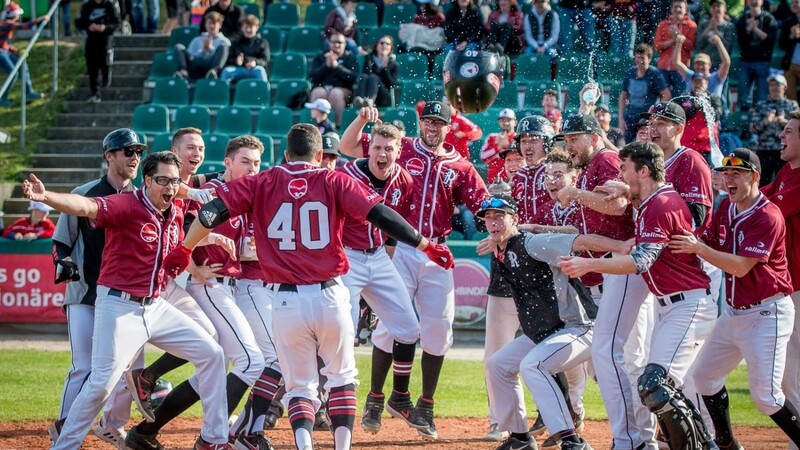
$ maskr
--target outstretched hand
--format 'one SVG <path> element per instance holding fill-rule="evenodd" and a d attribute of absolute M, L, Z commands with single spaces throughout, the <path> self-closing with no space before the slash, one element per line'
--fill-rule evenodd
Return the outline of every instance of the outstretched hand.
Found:
<path fill-rule="evenodd" d="M 171 252 L 167 255 L 163 262 L 163 268 L 167 277 L 175 278 L 183 272 L 188 266 L 191 258 L 192 250 L 187 248 L 181 243 Z"/>
<path fill-rule="evenodd" d="M 29 176 L 29 180 L 23 180 L 23 192 L 26 198 L 33 201 L 38 201 L 42 202 L 46 200 L 46 190 L 44 185 L 42 181 L 37 178 L 32 172 Z"/>
<path fill-rule="evenodd" d="M 679 234 L 672 235 L 670 238 L 669 246 L 672 251 L 676 253 L 697 253 L 702 244 L 691 231 L 685 229 Z"/>
<path fill-rule="evenodd" d="M 446 269 L 451 269 L 455 266 L 454 262 L 454 258 L 449 248 L 444 245 L 431 242 L 423 251 L 429 258 L 432 261 L 438 265 Z"/>

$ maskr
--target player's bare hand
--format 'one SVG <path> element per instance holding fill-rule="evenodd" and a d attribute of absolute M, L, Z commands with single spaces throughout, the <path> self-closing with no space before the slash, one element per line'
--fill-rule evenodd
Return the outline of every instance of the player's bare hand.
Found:
<path fill-rule="evenodd" d="M 577 278 L 591 271 L 589 265 L 590 261 L 585 258 L 569 256 L 560 256 L 561 262 L 557 263 L 557 266 L 563 273 L 572 278 Z"/>
<path fill-rule="evenodd" d="M 632 238 L 625 241 L 620 241 L 619 247 L 612 252 L 618 254 L 626 255 L 630 254 L 633 249 L 635 245 L 635 240 L 636 239 Z"/>
<path fill-rule="evenodd" d="M 569 185 L 562 188 L 558 193 L 558 200 L 561 205 L 564 206 L 568 205 L 570 202 L 576 199 L 579 191 L 575 186 L 569 186 Z"/>
<path fill-rule="evenodd" d="M 702 244 L 690 230 L 682 230 L 681 234 L 672 235 L 669 244 L 671 250 L 676 253 L 696 253 L 699 251 Z"/>
<path fill-rule="evenodd" d="M 375 123 L 383 123 L 379 117 L 379 111 L 376 107 L 367 106 L 369 107 L 364 107 L 360 109 L 359 114 L 359 118 L 363 120 L 366 123 L 374 122 Z"/>
<path fill-rule="evenodd" d="M 215 196 L 215 189 L 188 189 L 186 194 L 189 199 L 196 201 L 201 204 L 209 203 Z"/>
<path fill-rule="evenodd" d="M 215 233 L 211 233 L 208 237 L 208 241 L 210 245 L 217 245 L 223 248 L 229 255 L 234 261 L 237 260 L 236 251 L 236 243 L 231 239 L 225 236 Z"/>
<path fill-rule="evenodd" d="M 44 185 L 42 181 L 37 178 L 33 173 L 31 173 L 28 180 L 23 181 L 23 192 L 26 198 L 33 201 L 46 201 L 46 190 Z"/>
<path fill-rule="evenodd" d="M 208 264 L 208 259 L 206 259 L 202 265 L 196 266 L 195 270 L 192 273 L 192 278 L 208 287 L 213 287 L 209 280 L 221 276 L 218 272 L 225 266 L 221 263 Z"/>
<path fill-rule="evenodd" d="M 455 266 L 454 262 L 454 258 L 449 248 L 444 245 L 431 242 L 429 242 L 429 245 L 422 251 L 428 256 L 430 260 L 434 262 L 438 265 L 446 269 L 451 269 Z"/>
<path fill-rule="evenodd" d="M 493 253 L 496 247 L 496 246 L 489 236 L 478 242 L 476 249 L 476 253 L 480 256 L 484 256 Z"/>
<path fill-rule="evenodd" d="M 612 201 L 618 198 L 623 197 L 627 197 L 629 192 L 629 186 L 623 182 L 618 180 L 608 180 L 602 185 L 594 187 L 594 192 L 598 192 L 606 194 L 605 201 Z"/>
<path fill-rule="evenodd" d="M 163 266 L 166 276 L 174 278 L 181 274 L 186 269 L 190 262 L 192 250 L 187 248 L 181 243 L 164 259 Z"/>

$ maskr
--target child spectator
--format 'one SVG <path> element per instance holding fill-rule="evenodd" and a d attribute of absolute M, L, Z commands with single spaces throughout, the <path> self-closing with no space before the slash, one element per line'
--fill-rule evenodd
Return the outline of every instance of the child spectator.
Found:
<path fill-rule="evenodd" d="M 319 98 L 313 101 L 314 102 L 304 104 L 305 108 L 309 109 L 317 127 L 322 135 L 329 133 L 337 133 L 337 129 L 333 122 L 328 118 L 331 111 L 331 105 L 328 100 Z"/>
<path fill-rule="evenodd" d="M 3 237 L 14 240 L 20 240 L 31 241 L 42 238 L 52 238 L 55 230 L 55 225 L 47 216 L 51 208 L 43 203 L 35 201 L 31 201 L 28 208 L 31 216 L 23 218 L 17 220 L 3 230 Z"/>
<path fill-rule="evenodd" d="M 223 69 L 220 78 L 234 82 L 243 79 L 259 79 L 267 82 L 267 69 L 270 59 L 270 50 L 268 42 L 258 34 L 259 20 L 255 15 L 248 15 L 242 20 L 240 32 L 234 35 L 231 44 L 228 60 L 228 65 Z"/>
<path fill-rule="evenodd" d="M 517 121 L 515 113 L 512 109 L 506 108 L 501 110 L 498 116 L 498 122 L 500 130 L 498 133 L 492 133 L 487 137 L 481 150 L 481 160 L 487 164 L 487 180 L 494 183 L 503 171 L 504 165 L 504 160 L 500 156 L 504 150 L 508 148 L 514 140 Z"/>
<path fill-rule="evenodd" d="M 91 94 L 87 101 L 91 103 L 101 103 L 101 98 L 99 92 L 99 87 L 107 88 L 111 82 L 111 68 L 113 61 L 113 34 L 120 22 L 118 7 L 110 0 L 89 0 L 82 4 L 76 24 L 76 28 L 87 33 L 85 44 L 85 56 Z"/>
<path fill-rule="evenodd" d="M 550 89 L 544 91 L 542 99 L 541 104 L 543 108 L 543 116 L 547 117 L 548 113 L 553 114 L 551 111 L 559 109 L 559 96 L 557 91 Z"/>
<path fill-rule="evenodd" d="M 206 31 L 192 40 L 188 48 L 181 44 L 175 44 L 174 53 L 178 68 L 176 76 L 186 79 L 213 78 L 218 78 L 218 71 L 222 69 L 226 61 L 231 43 L 220 31 L 224 18 L 218 13 L 213 11 L 205 14 Z"/>
<path fill-rule="evenodd" d="M 35 25 L 46 22 L 46 18 L 43 16 L 32 21 L 22 22 L 18 22 L 24 13 L 24 11 L 17 3 L 12 1 L 6 5 L 3 11 L 4 18 L 0 23 L 0 68 L 9 75 L 20 58 L 18 56 L 18 51 L 10 42 L 14 31 L 20 29 L 30 29 Z M 23 63 L 27 76 L 25 80 L 26 98 L 28 102 L 41 98 L 42 94 L 35 92 L 32 86 L 30 75 L 30 71 L 27 66 L 27 62 Z M 0 99 L 0 106 L 7 107 L 13 106 L 13 103 L 8 98 L 10 87 Z"/>

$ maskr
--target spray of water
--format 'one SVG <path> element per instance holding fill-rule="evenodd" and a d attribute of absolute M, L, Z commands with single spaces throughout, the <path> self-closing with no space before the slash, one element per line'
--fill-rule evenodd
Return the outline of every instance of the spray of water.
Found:
<path fill-rule="evenodd" d="M 723 157 L 721 152 L 714 132 L 715 126 L 717 120 L 715 111 L 706 97 L 699 97 L 688 94 L 673 97 L 671 101 L 680 105 L 685 100 L 691 101 L 698 105 L 704 115 L 710 141 L 712 166 L 721 166 Z"/>

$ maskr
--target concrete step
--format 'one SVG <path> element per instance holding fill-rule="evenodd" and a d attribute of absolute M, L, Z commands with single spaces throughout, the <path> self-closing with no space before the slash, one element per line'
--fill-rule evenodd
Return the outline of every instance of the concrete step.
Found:
<path fill-rule="evenodd" d="M 47 190 L 55 192 L 60 192 L 67 193 L 71 192 L 74 188 L 85 183 L 47 183 L 46 186 Z M 17 184 L 19 185 L 15 185 L 11 195 L 11 199 L 20 199 L 26 202 L 29 200 L 24 199 L 24 195 L 21 184 Z M 6 200 L 7 203 L 9 200 Z M 27 209 L 27 202 L 26 207 Z"/>
<path fill-rule="evenodd" d="M 113 88 L 123 88 L 128 87 L 132 88 L 137 87 L 141 88 L 144 84 L 147 78 L 147 75 L 129 75 L 129 74 L 113 72 L 111 86 Z M 77 87 L 83 87 L 88 88 L 89 84 L 88 76 L 84 75 L 78 79 Z"/>
<path fill-rule="evenodd" d="M 116 128 L 108 127 L 90 127 L 68 126 L 66 127 L 50 127 L 48 130 L 47 136 L 49 140 L 94 140 L 96 143 L 96 147 L 99 148 L 102 141 L 108 133 L 114 130 Z"/>
<path fill-rule="evenodd" d="M 114 129 L 124 127 L 131 127 L 134 114 L 112 114 L 75 113 L 73 114 L 57 114 L 54 118 L 53 126 L 58 127 L 94 127 Z"/>
<path fill-rule="evenodd" d="M 35 173 L 38 178 L 43 181 L 46 187 L 50 183 L 72 183 L 76 185 L 85 183 L 91 180 L 98 178 L 107 171 L 101 169 L 93 170 L 74 168 L 24 168 L 19 173 L 19 179 L 22 180 L 28 179 L 30 173 Z"/>
<path fill-rule="evenodd" d="M 165 51 L 166 45 L 163 47 L 160 46 L 156 47 L 117 47 L 114 51 L 114 59 L 115 63 L 122 61 L 128 61 L 151 62 L 154 55 Z"/>
<path fill-rule="evenodd" d="M 160 51 L 164 51 L 168 47 L 169 41 L 169 36 L 156 34 L 134 34 L 127 36 L 115 36 L 114 40 L 115 48 L 136 48 L 149 47 L 161 49 Z"/>
<path fill-rule="evenodd" d="M 101 153 L 99 152 L 93 154 L 50 154 L 36 153 L 31 156 L 31 164 L 38 169 L 41 168 L 78 168 L 94 170 L 103 168 L 104 160 Z"/>
<path fill-rule="evenodd" d="M 114 66 L 114 72 L 117 73 L 131 75 L 142 75 L 146 76 L 149 74 L 151 63 L 150 61 L 145 62 L 137 61 L 115 61 Z"/>
<path fill-rule="evenodd" d="M 44 140 L 37 143 L 37 153 L 46 154 L 81 154 L 102 153 L 102 140 Z"/>
<path fill-rule="evenodd" d="M 24 213 L 13 213 L 15 214 L 4 213 L 3 220 L 6 226 L 21 218 L 30 216 L 27 211 Z M 47 217 L 55 223 L 56 225 L 60 216 L 60 213 L 56 211 L 51 211 Z M 26 207 L 27 209 L 27 202 Z"/>
<path fill-rule="evenodd" d="M 129 100 L 107 101 L 99 103 L 88 103 L 84 100 L 77 100 L 73 101 L 68 101 L 64 102 L 64 111 L 70 114 L 75 113 L 84 113 L 109 114 L 131 114 L 137 105 L 141 104 L 142 100 Z"/>
<path fill-rule="evenodd" d="M 143 87 L 120 87 L 112 86 L 112 87 L 100 89 L 100 96 L 104 102 L 122 100 L 140 100 L 143 95 Z M 91 90 L 87 87 L 77 87 L 72 90 L 69 95 L 69 99 L 79 101 L 88 99 L 91 95 Z"/>

